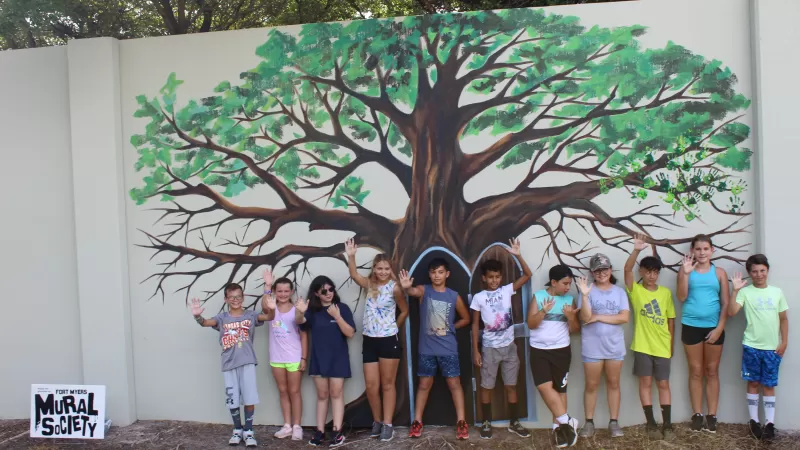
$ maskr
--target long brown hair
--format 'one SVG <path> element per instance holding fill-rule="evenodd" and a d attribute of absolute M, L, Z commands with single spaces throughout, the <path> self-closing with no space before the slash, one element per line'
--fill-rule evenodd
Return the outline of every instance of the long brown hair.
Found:
<path fill-rule="evenodd" d="M 370 273 L 368 277 L 369 283 L 368 282 L 367 298 L 371 298 L 376 299 L 378 292 L 378 281 L 374 269 L 378 263 L 385 262 L 389 264 L 391 272 L 390 278 L 396 282 L 397 282 L 396 276 L 389 257 L 386 253 L 380 253 L 375 256 L 372 263 L 372 267 Z"/>

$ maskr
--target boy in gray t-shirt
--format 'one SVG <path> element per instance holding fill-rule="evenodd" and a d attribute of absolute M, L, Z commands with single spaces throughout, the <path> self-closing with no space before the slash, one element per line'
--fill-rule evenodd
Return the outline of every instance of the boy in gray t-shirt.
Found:
<path fill-rule="evenodd" d="M 210 319 L 204 319 L 201 315 L 204 310 L 199 299 L 192 299 L 192 313 L 197 323 L 204 327 L 210 327 L 219 331 L 220 344 L 222 348 L 221 363 L 225 383 L 226 405 L 230 410 L 235 428 L 229 441 L 229 445 L 237 445 L 244 439 L 247 447 L 254 447 L 258 445 L 252 429 L 254 408 L 259 402 L 256 383 L 256 370 L 257 360 L 253 346 L 255 326 L 261 326 L 269 317 L 265 314 L 260 314 L 255 311 L 243 309 L 243 291 L 240 285 L 231 282 L 224 290 L 228 311 L 220 313 Z M 245 424 L 242 428 L 240 409 L 242 402 L 245 408 Z M 272 292 L 266 291 L 262 302 Z"/>

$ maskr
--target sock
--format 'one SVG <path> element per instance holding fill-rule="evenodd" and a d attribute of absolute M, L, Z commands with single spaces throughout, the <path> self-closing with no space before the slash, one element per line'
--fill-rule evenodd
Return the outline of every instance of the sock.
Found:
<path fill-rule="evenodd" d="M 643 409 L 646 419 L 648 425 L 655 425 L 656 423 L 653 413 L 653 406 L 651 405 L 645 405 L 644 404 Z"/>
<path fill-rule="evenodd" d="M 661 405 L 661 408 L 663 425 L 668 426 L 666 425 L 671 425 L 671 405 L 667 404 L 665 405 Z"/>
<path fill-rule="evenodd" d="M 612 424 L 618 422 L 618 420 L 616 419 L 610 419 L 609 424 Z"/>
<path fill-rule="evenodd" d="M 588 423 L 592 423 L 593 425 L 593 419 L 586 419 L 585 422 Z"/>
<path fill-rule="evenodd" d="M 564 424 L 568 423 L 569 419 L 569 418 L 568 414 L 563 414 L 563 415 L 556 418 L 557 422 L 560 424 Z"/>
<path fill-rule="evenodd" d="M 482 406 L 483 420 L 491 422 L 492 420 L 491 407 L 491 403 L 482 403 Z"/>
<path fill-rule="evenodd" d="M 555 423 L 553 425 L 552 423 L 552 428 L 553 430 L 557 429 L 559 425 Z"/>
<path fill-rule="evenodd" d="M 510 423 L 512 423 L 519 419 L 518 410 L 518 404 L 516 403 L 508 403 L 507 406 L 507 411 L 509 418 Z"/>
<path fill-rule="evenodd" d="M 253 419 L 254 409 L 249 409 L 245 408 L 245 418 L 244 431 L 252 431 L 253 423 Z"/>
<path fill-rule="evenodd" d="M 773 423 L 774 425 L 775 405 L 776 397 L 774 396 L 769 397 L 765 396 L 764 398 L 763 396 L 765 415 L 766 423 Z"/>
<path fill-rule="evenodd" d="M 241 430 L 242 426 L 240 414 L 240 409 L 238 408 L 231 408 L 230 411 L 233 422 L 233 424 L 236 430 Z"/>
<path fill-rule="evenodd" d="M 751 420 L 756 421 L 754 422 L 760 423 L 759 418 L 759 394 L 753 394 L 747 393 L 747 402 Z"/>

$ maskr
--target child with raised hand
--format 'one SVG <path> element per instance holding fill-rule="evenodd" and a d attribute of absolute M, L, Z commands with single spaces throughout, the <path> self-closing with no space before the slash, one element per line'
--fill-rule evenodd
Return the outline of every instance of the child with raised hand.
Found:
<path fill-rule="evenodd" d="M 726 271 L 712 264 L 713 246 L 710 236 L 698 235 L 690 241 L 691 254 L 684 257 L 683 263 L 678 275 L 676 297 L 684 303 L 682 313 L 682 338 L 689 368 L 689 388 L 693 414 L 691 421 L 691 430 L 715 433 L 716 429 L 720 387 L 718 372 L 725 335 L 724 329 L 727 318 L 729 299 L 729 286 Z M 708 414 L 705 418 L 702 413 L 703 397 L 703 380 L 704 376 L 706 380 L 706 395 Z"/>
<path fill-rule="evenodd" d="M 321 446 L 324 438 L 329 399 L 333 410 L 333 428 L 334 436 L 329 446 L 333 448 L 344 444 L 345 437 L 342 431 L 344 412 L 343 384 L 345 379 L 351 377 L 348 341 L 355 333 L 355 326 L 351 310 L 346 304 L 342 303 L 330 278 L 318 275 L 312 282 L 309 288 L 307 301 L 298 300 L 296 306 L 296 319 L 303 329 L 311 332 L 311 353 L 309 373 L 314 379 L 317 395 L 316 419 L 317 429 L 309 443 L 313 446 Z"/>
<path fill-rule="evenodd" d="M 747 325 L 743 337 L 742 377 L 747 383 L 747 402 L 751 419 L 749 423 L 752 435 L 757 439 L 772 440 L 775 434 L 774 420 L 775 416 L 775 388 L 778 383 L 779 368 L 788 344 L 788 305 L 782 289 L 768 284 L 769 264 L 768 259 L 762 253 L 747 258 L 746 269 L 753 283 L 750 287 L 739 272 L 734 275 L 732 297 L 736 300 L 729 305 L 729 315 L 734 316 L 744 307 Z M 762 388 L 765 416 L 765 425 L 762 429 L 759 417 L 759 392 Z"/>
<path fill-rule="evenodd" d="M 363 317 L 363 366 L 367 396 L 373 416 L 373 424 L 371 437 L 377 437 L 382 441 L 391 441 L 394 436 L 392 420 L 396 402 L 396 376 L 403 349 L 399 339 L 399 330 L 408 314 L 408 306 L 406 297 L 396 280 L 387 254 L 379 254 L 374 257 L 369 277 L 362 277 L 358 272 L 355 259 L 357 247 L 353 239 L 349 239 L 345 245 L 350 276 L 361 288 L 368 290 Z M 381 391 L 384 397 L 381 401 Z"/>
<path fill-rule="evenodd" d="M 676 315 L 671 290 L 657 284 L 662 265 L 661 260 L 653 256 L 648 256 L 639 261 L 639 274 L 642 280 L 641 284 L 636 283 L 633 270 L 639 255 L 648 246 L 643 235 L 635 235 L 634 248 L 624 266 L 624 279 L 634 317 L 634 335 L 631 347 L 634 353 L 634 375 L 639 377 L 639 395 L 647 422 L 646 431 L 650 440 L 672 439 L 674 435 L 671 419 L 671 392 L 669 382 L 671 359 L 674 347 L 674 324 Z M 660 431 L 653 415 L 652 388 L 652 379 L 655 378 L 658 391 L 663 423 Z"/>
<path fill-rule="evenodd" d="M 595 430 L 593 419 L 597 397 L 597 391 L 601 377 L 605 373 L 607 395 L 610 420 L 608 427 L 611 437 L 622 437 L 624 433 L 618 423 L 619 410 L 621 401 L 620 382 L 621 371 L 626 352 L 623 325 L 629 321 L 630 315 L 627 294 L 623 289 L 615 285 L 616 280 L 612 273 L 612 267 L 609 259 L 606 255 L 597 253 L 590 260 L 590 269 L 595 282 L 590 286 L 585 278 L 579 278 L 577 284 L 581 294 L 578 304 L 584 324 L 581 337 L 585 377 L 584 406 L 586 421 L 580 433 L 580 437 L 593 437 Z"/>
<path fill-rule="evenodd" d="M 526 323 L 530 329 L 529 343 L 531 372 L 534 383 L 543 400 L 552 414 L 553 420 L 552 439 L 558 449 L 575 445 L 577 438 L 578 420 L 569 416 L 567 409 L 567 387 L 572 355 L 570 334 L 580 331 L 577 306 L 572 296 L 568 294 L 572 286 L 573 274 L 569 267 L 563 264 L 550 267 L 546 288 L 535 293 L 531 300 Z"/>
<path fill-rule="evenodd" d="M 246 447 L 258 447 L 253 430 L 253 417 L 255 405 L 259 403 L 256 379 L 256 370 L 257 360 L 253 345 L 255 326 L 261 326 L 269 317 L 265 314 L 260 314 L 256 311 L 243 309 L 244 296 L 242 287 L 235 283 L 230 283 L 224 288 L 225 300 L 229 311 L 221 312 L 209 320 L 202 317 L 203 309 L 201 300 L 194 298 L 192 302 L 191 310 L 196 322 L 203 327 L 211 327 L 219 332 L 220 345 L 222 346 L 221 362 L 225 386 L 226 404 L 230 411 L 234 425 L 234 431 L 229 441 L 229 445 L 238 445 L 244 439 Z M 245 423 L 242 427 L 240 407 L 244 403 Z"/>
<path fill-rule="evenodd" d="M 445 378 L 453 400 L 457 416 L 456 439 L 469 439 L 469 428 L 465 420 L 465 407 L 464 394 L 460 381 L 460 368 L 455 330 L 469 325 L 470 317 L 468 308 L 458 293 L 446 287 L 446 281 L 450 274 L 448 263 L 444 259 L 434 258 L 428 266 L 431 285 L 413 286 L 413 280 L 404 269 L 400 274 L 400 283 L 405 292 L 410 296 L 419 298 L 420 304 L 420 325 L 418 347 L 418 367 L 417 372 L 419 380 L 415 408 L 415 416 L 410 428 L 409 437 L 420 437 L 423 429 L 423 414 L 436 373 L 440 370 Z M 459 320 L 454 320 L 457 313 Z"/>
<path fill-rule="evenodd" d="M 473 345 L 473 358 L 481 373 L 481 390 L 480 394 L 483 419 L 481 438 L 488 439 L 492 438 L 491 393 L 495 386 L 499 368 L 502 368 L 502 377 L 506 392 L 509 421 L 508 430 L 522 437 L 529 437 L 530 433 L 519 422 L 518 400 L 516 387 L 520 363 L 514 338 L 514 330 L 512 314 L 512 295 L 526 284 L 533 274 L 521 255 L 519 239 L 509 240 L 510 248 L 509 253 L 515 256 L 522 266 L 523 272 L 522 276 L 510 283 L 501 286 L 503 275 L 503 267 L 500 261 L 491 259 L 484 262 L 481 267 L 482 280 L 487 289 L 474 295 L 470 307 L 473 311 L 472 323 Z M 484 324 L 482 353 L 479 347 L 480 337 L 479 325 L 482 319 Z"/>
<path fill-rule="evenodd" d="M 291 300 L 294 289 L 293 282 L 286 278 L 280 278 L 273 282 L 273 275 L 268 268 L 264 273 L 264 298 L 262 302 L 262 308 L 269 324 L 269 354 L 272 373 L 279 390 L 280 402 L 285 425 L 273 435 L 279 439 L 290 437 L 294 440 L 302 440 L 303 432 L 301 425 L 302 411 L 301 383 L 307 360 L 308 348 L 307 332 L 300 330 L 296 320 L 296 309 Z"/>

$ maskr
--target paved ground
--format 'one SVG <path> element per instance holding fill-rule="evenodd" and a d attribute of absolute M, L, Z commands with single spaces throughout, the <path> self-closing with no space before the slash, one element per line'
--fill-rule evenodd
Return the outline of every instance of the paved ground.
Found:
<path fill-rule="evenodd" d="M 28 437 L 29 421 L 0 421 L 0 449 L 30 449 L 39 450 L 62 449 L 140 449 L 188 450 L 225 449 L 230 430 L 229 426 L 189 422 L 145 421 L 123 428 L 113 427 L 104 441 L 57 440 L 32 439 Z M 625 437 L 611 440 L 603 430 L 593 439 L 579 441 L 574 449 L 607 449 L 632 450 L 643 449 L 742 450 L 747 449 L 794 450 L 800 448 L 800 433 L 779 433 L 778 439 L 769 445 L 760 444 L 749 437 L 746 426 L 738 425 L 720 424 L 717 435 L 691 433 L 683 423 L 676 427 L 676 439 L 670 442 L 659 441 L 649 442 L 641 426 L 625 428 Z M 480 440 L 477 429 L 472 429 L 469 441 L 456 441 L 453 428 L 445 427 L 439 428 L 427 427 L 421 439 L 407 439 L 407 429 L 398 427 L 397 436 L 392 442 L 384 443 L 368 438 L 366 430 L 350 430 L 344 448 L 348 450 L 378 449 L 383 450 L 408 449 L 414 450 L 431 449 L 439 450 L 474 449 L 551 449 L 547 430 L 535 430 L 531 439 L 521 439 L 503 430 L 496 429 L 494 440 Z M 309 448 L 306 442 L 280 441 L 271 437 L 278 427 L 257 426 L 255 429 L 260 448 L 301 449 Z M 310 431 L 306 431 L 306 439 L 310 438 Z"/>

